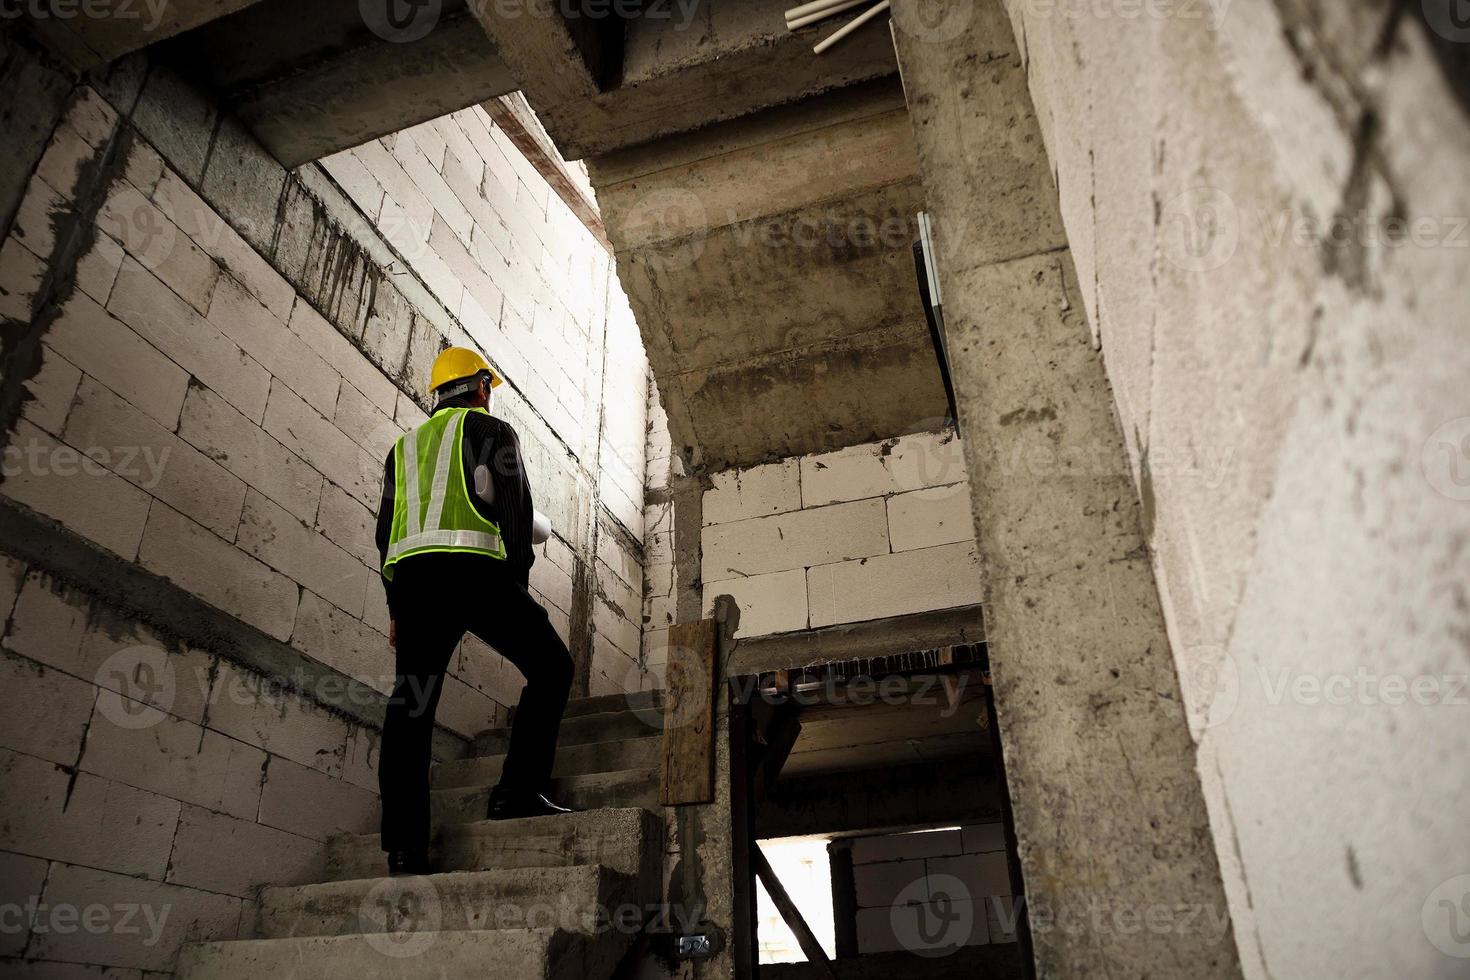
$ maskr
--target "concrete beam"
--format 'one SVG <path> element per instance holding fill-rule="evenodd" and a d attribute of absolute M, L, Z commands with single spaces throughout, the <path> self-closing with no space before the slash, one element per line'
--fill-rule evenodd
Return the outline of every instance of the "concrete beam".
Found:
<path fill-rule="evenodd" d="M 56 53 L 79 71 L 85 71 L 249 7 L 259 0 L 169 0 L 162 2 L 101 4 L 101 16 L 87 14 L 90 4 L 79 10 L 75 5 L 25 5 L 28 21 L 38 37 Z M 62 7 L 71 7 L 71 16 L 62 16 Z"/>
<path fill-rule="evenodd" d="M 1139 502 L 1130 479 L 1111 389 L 1086 321 L 1069 252 L 1043 248 L 1020 259 L 954 246 L 953 236 L 999 213 L 1006 202 L 982 172 L 993 119 L 1007 119 L 1022 145 L 1037 145 L 1041 137 L 1026 94 L 1024 72 L 999 3 L 979 4 L 971 24 L 953 40 L 919 39 L 900 29 L 905 17 L 919 17 L 912 0 L 896 0 L 895 32 L 929 204 L 936 218 L 948 338 L 987 596 L 987 634 L 1015 828 L 1030 914 L 1081 926 L 1032 930 L 1039 978 L 1104 975 L 1185 976 L 1231 980 L 1242 975 L 1233 936 L 1170 929 L 1123 933 L 1089 910 L 1142 915 L 1154 907 L 1198 909 L 1212 923 L 1230 919 L 1151 562 Z M 1047 228 L 1057 228 L 1055 194 L 1042 195 L 1047 172 L 1039 168 L 1025 184 L 1027 201 L 1048 204 Z M 1042 477 L 1009 463 L 1030 453 L 1061 461 Z"/>
<path fill-rule="evenodd" d="M 517 82 L 467 9 L 448 9 L 422 30 L 398 34 L 365 23 L 356 4 L 287 4 L 280 0 L 265 0 L 253 8 L 202 29 L 167 46 L 163 56 L 192 76 L 205 80 L 279 162 L 287 169 L 513 91 Z"/>
<path fill-rule="evenodd" d="M 856 660 L 862 660 L 951 646 L 984 642 L 985 628 L 981 606 L 974 605 L 939 611 L 908 615 L 738 641 L 725 671 L 732 677 Z"/>
<path fill-rule="evenodd" d="M 737 4 L 650 4 L 642 15 L 620 23 L 585 16 L 571 21 L 560 17 L 554 0 L 534 0 L 511 11 L 498 11 L 498 4 L 476 5 L 487 33 L 499 44 L 531 103 L 566 160 L 596 156 L 802 99 L 861 81 L 893 75 L 895 66 L 891 44 L 878 24 L 862 30 L 822 58 L 811 54 L 812 41 L 833 28 L 830 22 L 795 33 L 786 30 L 782 13 L 786 0 L 760 0 Z M 604 52 L 622 43 L 620 73 Z"/>

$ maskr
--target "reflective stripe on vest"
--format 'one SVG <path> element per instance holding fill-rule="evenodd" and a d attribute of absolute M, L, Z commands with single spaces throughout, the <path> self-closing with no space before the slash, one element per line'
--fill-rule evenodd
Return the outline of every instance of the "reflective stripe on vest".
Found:
<path fill-rule="evenodd" d="M 464 421 L 470 409 L 441 410 L 427 422 L 402 436 L 395 447 L 395 488 L 393 522 L 383 573 L 391 580 L 394 562 L 410 555 L 429 552 L 470 552 L 504 560 L 506 554 L 498 526 L 481 517 L 467 491 L 461 447 Z M 429 492 L 427 504 L 422 497 L 425 483 Z"/>

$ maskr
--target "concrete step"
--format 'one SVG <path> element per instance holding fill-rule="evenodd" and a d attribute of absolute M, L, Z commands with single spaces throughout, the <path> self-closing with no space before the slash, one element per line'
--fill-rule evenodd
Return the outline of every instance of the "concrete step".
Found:
<path fill-rule="evenodd" d="M 622 937 L 612 934 L 595 938 L 550 928 L 476 931 L 425 931 L 343 936 L 327 936 L 206 943 L 182 948 L 175 975 L 182 980 L 365 980 L 376 976 L 423 980 L 569 980 L 610 975 L 622 953 L 618 946 Z"/>
<path fill-rule="evenodd" d="M 445 873 L 430 876 L 364 879 L 262 889 L 255 927 L 255 938 L 272 939 L 361 934 L 385 934 L 537 928 L 554 928 L 591 935 L 620 920 L 619 909 L 642 906 L 632 878 L 597 865 Z"/>
<path fill-rule="evenodd" d="M 660 762 L 662 740 L 659 736 L 562 746 L 558 748 L 553 776 L 560 777 L 654 767 Z M 504 754 L 468 758 L 440 763 L 431 770 L 431 786 L 436 789 L 493 785 L 498 782 L 505 759 Z"/>
<path fill-rule="evenodd" d="M 558 816 L 501 821 L 482 821 L 442 827 L 431 849 L 431 864 L 440 871 L 479 871 L 503 869 L 568 867 L 578 865 L 601 865 L 615 872 L 634 877 L 638 895 L 647 895 L 649 886 L 657 890 L 658 882 L 649 883 L 644 872 L 651 868 L 655 879 L 662 862 L 664 823 L 660 817 L 642 807 L 594 810 Z M 381 877 L 387 868 L 378 835 L 339 835 L 328 842 L 327 877 L 332 881 Z"/>
<path fill-rule="evenodd" d="M 632 711 L 642 713 L 657 712 L 661 713 L 665 694 L 661 688 L 655 690 L 630 693 L 616 693 L 570 700 L 564 712 L 564 718 L 571 718 L 591 714 L 597 714 L 622 711 Z"/>
<path fill-rule="evenodd" d="M 554 802 L 581 810 L 628 807 L 657 808 L 660 804 L 658 771 L 654 767 L 562 777 L 553 781 L 551 796 Z M 485 819 L 492 787 L 487 785 L 468 787 L 457 787 L 432 791 L 431 796 L 434 825 L 441 826 L 472 822 Z"/>
<path fill-rule="evenodd" d="M 661 734 L 663 729 L 662 710 L 637 711 L 622 710 L 565 716 L 560 727 L 557 744 L 564 746 L 594 742 L 641 738 Z M 508 750 L 511 730 L 508 726 L 484 731 L 475 737 L 471 754 L 479 756 L 502 754 Z"/>

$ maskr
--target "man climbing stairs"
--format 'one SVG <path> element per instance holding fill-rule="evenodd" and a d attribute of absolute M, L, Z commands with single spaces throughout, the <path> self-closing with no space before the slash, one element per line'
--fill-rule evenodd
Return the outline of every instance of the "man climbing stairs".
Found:
<path fill-rule="evenodd" d="M 608 978 L 659 902 L 665 837 L 663 816 L 657 810 L 662 697 L 653 693 L 580 699 L 569 704 L 563 721 L 555 773 L 555 794 L 582 812 L 529 819 L 493 821 L 482 819 L 507 749 L 508 728 L 482 732 L 464 758 L 439 764 L 433 770 L 433 875 L 389 878 L 377 835 L 345 835 L 328 843 L 327 882 L 261 890 L 252 939 L 192 945 L 181 952 L 176 975 L 183 980 L 333 980 L 364 980 L 374 976 L 534 980 L 538 978 Z"/>

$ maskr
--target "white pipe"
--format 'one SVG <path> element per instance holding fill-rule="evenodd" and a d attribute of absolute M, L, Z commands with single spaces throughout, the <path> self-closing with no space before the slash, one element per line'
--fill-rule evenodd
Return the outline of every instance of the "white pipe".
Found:
<path fill-rule="evenodd" d="M 843 0 L 814 0 L 789 9 L 785 11 L 785 20 L 789 21 L 832 7 L 845 1 Z"/>
<path fill-rule="evenodd" d="M 889 9 L 891 5 L 890 0 L 883 0 L 813 47 L 813 51 L 817 56 L 821 54 L 863 25 Z"/>
<path fill-rule="evenodd" d="M 533 511 L 532 534 L 532 544 L 538 544 L 542 543 L 551 537 L 552 527 L 549 517 L 538 511 Z"/>
<path fill-rule="evenodd" d="M 872 0 L 841 0 L 836 5 L 786 22 L 789 30 L 795 30 L 870 2 Z"/>

